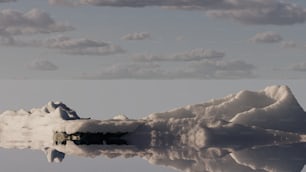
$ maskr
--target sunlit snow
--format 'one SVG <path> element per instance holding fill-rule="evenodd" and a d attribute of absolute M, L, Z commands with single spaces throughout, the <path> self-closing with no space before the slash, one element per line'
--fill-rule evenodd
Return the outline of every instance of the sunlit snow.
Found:
<path fill-rule="evenodd" d="M 88 118 L 80 118 L 77 113 L 60 102 L 49 102 L 46 106 L 28 111 L 24 110 L 12 111 L 5 111 L 0 116 L 0 147 L 10 149 L 28 149 L 41 150 L 45 152 L 50 162 L 61 162 L 66 155 L 74 155 L 86 157 L 106 156 L 112 158 L 120 156 L 127 158 L 138 156 L 147 160 L 151 163 L 170 167 L 182 171 L 193 172 L 208 171 L 251 172 L 255 171 L 300 172 L 306 162 L 306 124 L 306 114 L 299 104 L 290 90 L 287 86 L 271 86 L 257 92 L 244 91 L 200 104 L 177 108 L 166 112 L 150 114 L 142 119 L 130 119 L 122 114 L 108 120 L 96 120 Z M 102 144 L 75 141 L 80 138 L 80 134 L 93 133 L 87 138 L 98 137 L 104 138 L 110 136 L 121 138 L 119 144 L 108 142 Z M 68 136 L 64 142 L 57 142 L 59 132 Z"/>

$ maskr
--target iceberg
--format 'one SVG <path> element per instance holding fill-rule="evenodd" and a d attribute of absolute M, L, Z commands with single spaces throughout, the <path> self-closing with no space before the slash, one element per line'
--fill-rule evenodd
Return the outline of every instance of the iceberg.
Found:
<path fill-rule="evenodd" d="M 177 108 L 164 112 L 150 114 L 140 119 L 130 119 L 122 114 L 107 120 L 98 120 L 79 117 L 76 112 L 61 102 L 50 102 L 41 108 L 35 108 L 30 110 L 6 111 L 0 115 L 0 147 L 10 149 L 26 149 L 41 150 L 46 153 L 49 162 L 61 162 L 66 155 L 74 155 L 86 157 L 106 156 L 110 158 L 121 157 L 129 158 L 138 156 L 145 159 L 154 164 L 166 166 L 182 171 L 191 172 L 210 171 L 225 171 L 232 172 L 259 171 L 300 172 L 306 162 L 306 154 L 302 153 L 306 151 L 306 114 L 295 98 L 289 87 L 278 84 L 278 86 L 270 86 L 257 92 L 244 90 L 219 99 L 214 99 L 204 103 Z"/>

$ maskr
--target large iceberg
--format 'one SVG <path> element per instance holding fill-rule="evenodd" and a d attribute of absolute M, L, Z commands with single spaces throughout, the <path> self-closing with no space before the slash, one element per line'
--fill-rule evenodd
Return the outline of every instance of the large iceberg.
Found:
<path fill-rule="evenodd" d="M 192 172 L 203 171 L 288 171 L 300 172 L 306 162 L 306 155 L 300 152 L 305 152 L 306 130 L 306 114 L 290 90 L 287 86 L 271 86 L 257 92 L 244 91 L 200 104 L 177 108 L 166 112 L 151 114 L 141 119 L 129 119 L 122 115 L 106 120 L 95 120 L 87 118 L 80 118 L 75 111 L 60 102 L 50 102 L 41 108 L 29 110 L 5 111 L 0 116 L 0 147 L 11 149 L 14 148 L 23 149 L 27 148 L 45 151 L 50 162 L 58 162 L 63 160 L 65 155 L 75 155 L 87 157 L 106 156 L 111 158 L 119 156 L 127 158 L 137 156 L 147 159 L 150 163 L 169 166 L 179 170 Z"/>

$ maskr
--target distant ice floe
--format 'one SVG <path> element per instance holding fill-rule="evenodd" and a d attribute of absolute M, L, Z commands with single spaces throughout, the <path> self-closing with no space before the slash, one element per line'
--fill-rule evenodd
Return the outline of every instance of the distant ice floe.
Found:
<path fill-rule="evenodd" d="M 130 119 L 122 114 L 108 120 L 95 120 L 87 118 L 80 118 L 77 113 L 61 102 L 50 102 L 45 106 L 39 109 L 12 111 L 5 111 L 0 116 L 0 147 L 10 149 L 28 149 L 41 150 L 45 152 L 50 162 L 61 162 L 66 155 L 76 155 L 86 157 L 106 156 L 112 158 L 120 156 L 127 158 L 138 156 L 145 159 L 154 164 L 171 167 L 180 171 L 193 172 L 213 171 L 244 172 L 297 172 L 301 171 L 306 161 L 306 114 L 297 101 L 288 86 L 271 86 L 257 92 L 249 91 L 241 91 L 237 94 L 233 94 L 220 99 L 215 99 L 202 104 L 190 105 L 165 112 L 151 114 L 141 119 Z"/>

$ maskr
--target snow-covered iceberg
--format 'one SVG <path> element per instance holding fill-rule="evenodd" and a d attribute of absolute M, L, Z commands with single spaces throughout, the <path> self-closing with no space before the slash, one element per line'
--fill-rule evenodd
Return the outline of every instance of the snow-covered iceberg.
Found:
<path fill-rule="evenodd" d="M 10 148 L 43 150 L 47 155 L 49 162 L 62 161 L 65 155 L 75 155 L 88 157 L 105 156 L 112 158 L 117 156 L 130 157 L 138 156 L 147 159 L 150 163 L 169 166 L 182 171 L 266 171 L 300 171 L 306 162 L 306 154 L 300 153 L 306 151 L 306 136 L 306 114 L 295 98 L 288 86 L 271 86 L 257 92 L 244 91 L 200 104 L 177 108 L 166 112 L 151 114 L 141 119 L 129 119 L 122 115 L 106 120 L 95 120 L 87 118 L 80 118 L 77 113 L 60 102 L 50 102 L 45 106 L 39 109 L 12 111 L 5 111 L 0 116 L 0 147 Z M 83 139 L 89 139 L 90 141 L 79 141 Z M 104 141 L 96 141 L 100 139 Z"/>

